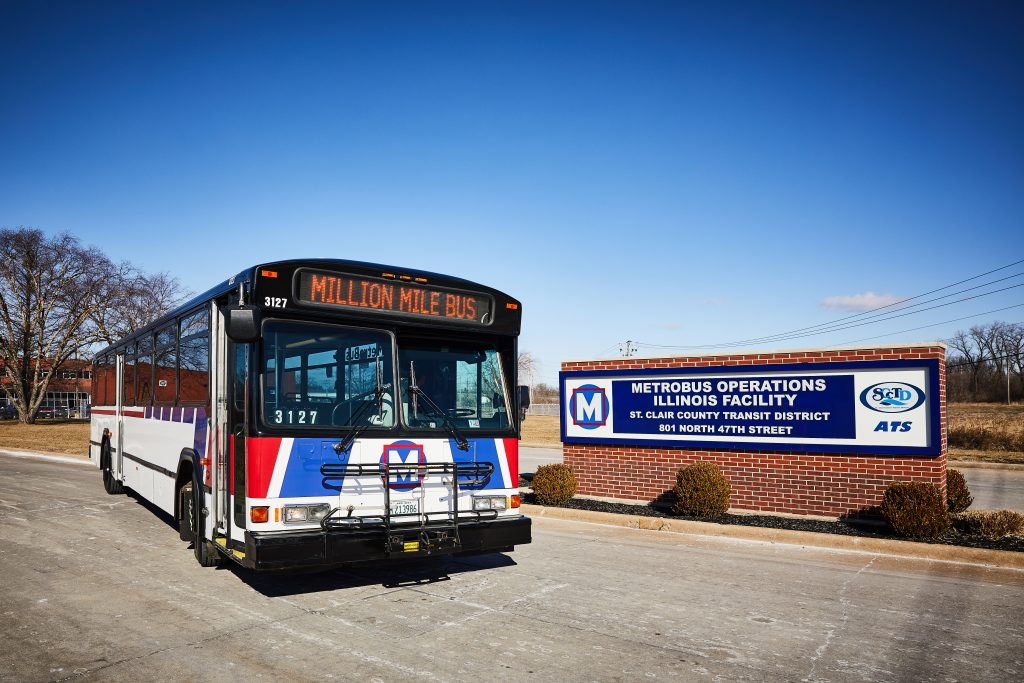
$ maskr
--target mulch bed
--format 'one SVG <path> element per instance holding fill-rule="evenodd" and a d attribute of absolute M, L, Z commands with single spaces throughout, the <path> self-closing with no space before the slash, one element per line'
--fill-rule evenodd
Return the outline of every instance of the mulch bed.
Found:
<path fill-rule="evenodd" d="M 574 498 L 562 505 L 549 506 L 639 516 L 644 516 L 766 528 L 899 540 L 912 540 L 920 542 L 976 548 L 1024 552 L 1024 537 L 1008 537 L 997 540 L 988 539 L 980 536 L 963 534 L 954 529 L 938 539 L 909 539 L 895 534 L 882 519 L 870 518 L 830 521 L 781 517 L 770 515 L 745 514 L 741 515 L 727 513 L 716 519 L 709 519 L 673 514 L 662 508 L 649 505 L 616 503 Z M 522 498 L 524 503 L 540 505 L 533 493 L 523 493 Z M 528 486 L 528 482 L 523 481 L 521 485 Z"/>

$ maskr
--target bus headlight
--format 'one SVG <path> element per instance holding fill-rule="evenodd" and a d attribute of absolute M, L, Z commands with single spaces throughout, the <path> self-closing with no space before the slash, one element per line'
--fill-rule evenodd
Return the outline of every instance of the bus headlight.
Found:
<path fill-rule="evenodd" d="M 507 500 L 505 496 L 481 496 L 473 498 L 473 508 L 475 511 L 484 510 L 505 510 L 507 507 Z"/>
<path fill-rule="evenodd" d="M 285 506 L 283 520 L 286 524 L 292 523 L 319 522 L 329 514 L 330 508 L 329 504 L 321 503 L 322 504 L 300 505 L 293 505 Z"/>
<path fill-rule="evenodd" d="M 308 521 L 308 506 L 304 505 L 296 505 L 294 506 L 284 506 L 284 517 L 283 521 L 286 523 L 295 523 Z"/>

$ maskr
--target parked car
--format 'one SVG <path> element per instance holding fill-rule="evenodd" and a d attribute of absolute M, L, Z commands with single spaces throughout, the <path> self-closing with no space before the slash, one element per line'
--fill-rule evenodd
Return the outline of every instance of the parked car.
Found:
<path fill-rule="evenodd" d="M 69 417 L 70 413 L 69 409 L 66 407 L 61 407 L 41 406 L 36 413 L 36 419 L 42 419 L 65 418 Z"/>
<path fill-rule="evenodd" d="M 13 404 L 6 404 L 4 405 L 0 405 L 0 419 L 17 419 L 17 410 Z"/>

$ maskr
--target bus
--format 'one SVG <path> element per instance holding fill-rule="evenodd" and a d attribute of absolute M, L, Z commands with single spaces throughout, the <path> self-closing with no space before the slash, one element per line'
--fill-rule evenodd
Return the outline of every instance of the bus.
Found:
<path fill-rule="evenodd" d="M 202 567 L 232 562 L 256 571 L 345 565 L 359 562 L 510 551 L 531 541 L 531 519 L 521 513 L 518 477 L 519 400 L 527 394 L 517 384 L 517 343 L 522 311 L 520 302 L 495 289 L 440 274 L 345 260 L 319 259 L 272 262 L 246 269 L 95 355 L 89 459 L 101 470 L 103 486 L 110 495 L 130 491 L 172 516 Z"/>

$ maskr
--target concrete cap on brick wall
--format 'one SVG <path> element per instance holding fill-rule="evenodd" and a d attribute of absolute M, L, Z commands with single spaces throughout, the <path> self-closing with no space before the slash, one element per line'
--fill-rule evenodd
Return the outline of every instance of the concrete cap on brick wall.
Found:
<path fill-rule="evenodd" d="M 775 349 L 736 349 L 713 351 L 706 351 L 694 350 L 688 353 L 647 355 L 642 355 L 626 357 L 622 356 L 614 356 L 566 359 L 561 363 L 581 363 L 597 361 L 657 359 L 712 357 L 747 356 L 762 356 L 779 355 L 853 351 L 939 348 L 944 352 L 948 347 L 944 342 L 936 341 L 913 343 L 885 344 L 862 346 L 842 346 Z"/>

